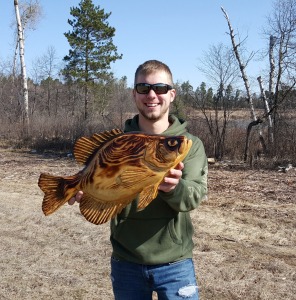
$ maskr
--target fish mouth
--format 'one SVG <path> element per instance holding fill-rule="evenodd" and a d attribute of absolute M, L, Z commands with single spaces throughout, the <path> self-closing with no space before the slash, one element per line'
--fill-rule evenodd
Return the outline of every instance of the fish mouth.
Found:
<path fill-rule="evenodd" d="M 190 139 L 185 138 L 187 137 L 183 137 L 183 140 L 181 144 L 180 145 L 179 149 L 179 153 L 184 155 L 184 157 L 185 157 L 191 148 L 192 144 L 192 140 Z"/>

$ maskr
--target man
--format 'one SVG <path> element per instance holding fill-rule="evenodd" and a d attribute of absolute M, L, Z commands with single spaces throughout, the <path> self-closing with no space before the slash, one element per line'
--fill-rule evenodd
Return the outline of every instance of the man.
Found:
<path fill-rule="evenodd" d="M 150 60 L 139 66 L 135 74 L 135 83 L 133 95 L 139 114 L 125 122 L 125 132 L 140 131 L 150 134 L 175 135 L 185 135 L 194 142 L 186 158 L 173 169 L 169 173 L 160 186 L 158 196 L 143 211 L 137 211 L 137 201 L 135 200 L 111 221 L 111 240 L 113 251 L 111 262 L 111 277 L 115 299 L 122 300 L 151 300 L 153 290 L 158 294 L 158 299 L 198 299 L 198 293 L 192 257 L 193 241 L 192 242 L 193 228 L 189 212 L 197 207 L 207 192 L 207 160 L 202 142 L 196 137 L 188 133 L 185 122 L 168 113 L 170 104 L 174 101 L 176 94 L 173 84 L 173 79 L 169 67 L 160 61 Z M 81 198 L 83 192 L 80 192 L 68 202 L 72 204 Z"/>

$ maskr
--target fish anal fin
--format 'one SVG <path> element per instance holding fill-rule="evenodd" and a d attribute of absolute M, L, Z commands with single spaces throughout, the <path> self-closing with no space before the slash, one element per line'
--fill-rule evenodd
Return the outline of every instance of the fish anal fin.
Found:
<path fill-rule="evenodd" d="M 81 200 L 80 201 L 80 209 L 81 213 L 86 219 L 88 221 L 96 225 L 102 224 L 107 222 L 111 219 L 115 217 L 128 203 L 113 202 L 99 202 L 92 197 L 92 196 L 84 194 Z"/>
<path fill-rule="evenodd" d="M 142 190 L 142 191 L 139 195 L 138 209 L 141 210 L 143 209 L 150 204 L 152 200 L 153 200 L 157 197 L 158 191 L 158 185 L 150 185 Z"/>
<path fill-rule="evenodd" d="M 81 164 L 86 164 L 88 161 L 92 156 L 98 149 L 99 148 L 107 142 L 117 136 L 123 133 L 123 131 L 119 129 L 114 129 L 110 131 L 106 131 L 99 134 L 95 134 L 90 137 L 82 137 L 76 141 L 75 145 L 74 146 L 74 156 L 77 162 Z"/>

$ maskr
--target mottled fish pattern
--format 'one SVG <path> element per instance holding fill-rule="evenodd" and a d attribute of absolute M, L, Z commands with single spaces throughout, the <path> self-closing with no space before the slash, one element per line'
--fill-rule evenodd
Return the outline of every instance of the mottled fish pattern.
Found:
<path fill-rule="evenodd" d="M 158 195 L 158 187 L 167 173 L 186 157 L 193 142 L 184 136 L 175 136 L 149 135 L 138 132 L 124 133 L 118 128 L 88 137 L 82 137 L 75 143 L 74 154 L 76 161 L 84 165 L 83 169 L 73 176 L 55 176 L 43 173 L 39 177 L 38 185 L 44 193 L 42 208 L 45 215 L 53 213 L 75 195 L 80 189 L 84 193 L 79 205 L 82 215 L 90 222 L 94 224 L 102 224 L 113 218 L 134 199 L 138 197 L 138 210 L 144 209 Z"/>

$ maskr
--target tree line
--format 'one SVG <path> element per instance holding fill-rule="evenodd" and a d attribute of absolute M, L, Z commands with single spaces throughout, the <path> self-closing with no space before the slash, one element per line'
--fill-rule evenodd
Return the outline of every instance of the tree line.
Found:
<path fill-rule="evenodd" d="M 36 15 L 40 12 L 38 1 L 31 1 L 20 7 L 18 1 L 14 0 L 18 38 L 16 43 L 19 57 L 19 64 L 11 66 L 2 63 L 0 67 L 1 138 L 28 144 L 33 147 L 48 148 L 56 146 L 70 147 L 79 136 L 117 127 L 122 128 L 124 120 L 136 112 L 131 95 L 131 87 L 127 87 L 127 77 L 115 78 L 110 70 L 110 64 L 122 58 L 113 42 L 115 30 L 107 21 L 111 13 L 105 13 L 104 9 L 94 5 L 92 0 L 82 0 L 78 6 L 70 9 L 72 19 L 67 21 L 72 29 L 65 34 L 70 46 L 69 53 L 64 58 L 61 66 L 56 57 L 54 48 L 50 46 L 44 55 L 36 60 L 31 77 L 27 78 L 24 59 L 24 28 L 29 21 L 37 19 Z M 258 76 L 259 94 L 251 93 L 250 84 L 247 72 L 247 65 L 254 58 L 254 53 L 247 54 L 243 47 L 244 40 L 237 39 L 237 33 L 233 30 L 230 18 L 225 9 L 221 7 L 229 32 L 229 46 L 222 44 L 212 45 L 200 60 L 198 68 L 209 79 L 208 83 L 203 82 L 194 90 L 190 82 L 176 82 L 177 97 L 172 106 L 172 112 L 183 118 L 188 119 L 192 131 L 204 140 L 208 154 L 220 160 L 226 157 L 246 160 L 251 160 L 253 156 L 284 157 L 295 160 L 295 108 L 296 104 L 295 77 L 296 56 L 295 52 L 296 14 L 296 0 L 275 0 L 273 13 L 268 17 L 265 32 L 268 41 L 265 54 L 269 59 L 269 70 L 265 76 Z M 247 112 L 241 120 L 235 120 L 236 111 Z M 243 89 L 236 88 L 236 84 L 239 79 L 243 81 Z M 231 149 L 235 143 L 240 144 L 235 149 Z M 265 89 L 264 82 L 268 83 Z"/>

